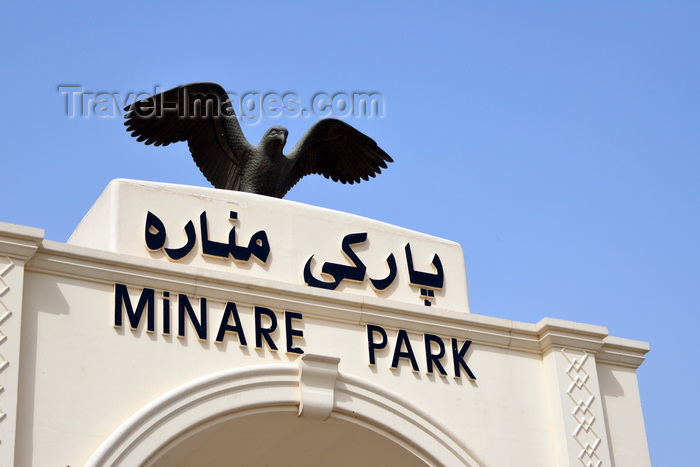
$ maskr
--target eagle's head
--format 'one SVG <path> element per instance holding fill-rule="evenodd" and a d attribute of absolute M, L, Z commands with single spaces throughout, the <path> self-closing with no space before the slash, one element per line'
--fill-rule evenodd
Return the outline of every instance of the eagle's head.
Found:
<path fill-rule="evenodd" d="M 281 126 L 273 126 L 267 130 L 262 139 L 260 145 L 266 149 L 266 152 L 274 155 L 281 154 L 286 142 L 288 134 L 288 130 Z"/>

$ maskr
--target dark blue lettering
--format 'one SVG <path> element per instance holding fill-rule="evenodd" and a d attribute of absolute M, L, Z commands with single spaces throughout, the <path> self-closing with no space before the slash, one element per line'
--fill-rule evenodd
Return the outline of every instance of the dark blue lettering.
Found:
<path fill-rule="evenodd" d="M 162 312 L 163 322 L 163 335 L 169 335 L 171 331 L 170 328 L 171 315 L 170 311 L 170 307 L 169 292 L 165 291 L 163 293 L 163 308 Z"/>
<path fill-rule="evenodd" d="M 255 318 L 256 348 L 262 348 L 262 339 L 264 338 L 267 344 L 271 350 L 278 350 L 270 334 L 276 330 L 277 326 L 277 320 L 275 314 L 267 308 L 256 306 L 254 310 Z M 267 316 L 270 320 L 270 328 L 262 328 L 261 317 L 263 315 Z"/>
<path fill-rule="evenodd" d="M 247 343 L 235 303 L 227 302 L 222 318 L 216 338 L 216 342 L 223 342 L 224 336 L 226 332 L 233 332 L 237 333 L 240 345 L 245 346 L 247 345 Z M 230 321 L 229 316 L 233 317 L 235 325 L 230 325 L 229 322 Z"/>
<path fill-rule="evenodd" d="M 200 315 L 198 319 L 187 296 L 183 294 L 179 294 L 178 299 L 178 337 L 185 337 L 185 316 L 188 316 L 195 329 L 200 340 L 207 340 L 207 315 L 206 298 L 200 298 Z"/>
<path fill-rule="evenodd" d="M 398 368 L 398 363 L 400 358 L 408 358 L 414 371 L 419 371 L 419 368 L 409 340 L 405 330 L 399 330 L 397 336 L 396 344 L 392 361 L 391 368 Z M 406 351 L 401 350 L 405 345 Z"/>
<path fill-rule="evenodd" d="M 437 336 L 430 334 L 425 334 L 424 338 L 427 367 L 427 373 L 433 373 L 433 366 L 437 367 L 438 370 L 441 375 L 447 375 L 447 373 L 439 360 L 445 355 L 445 347 L 442 339 Z M 432 354 L 432 343 L 437 343 L 440 351 L 436 354 Z"/>
<path fill-rule="evenodd" d="M 452 344 L 452 352 L 453 356 L 454 368 L 455 377 L 460 377 L 460 367 L 464 369 L 470 379 L 474 380 L 477 379 L 464 360 L 465 355 L 472 342 L 470 341 L 465 341 L 461 348 L 458 351 L 457 346 L 457 339 L 452 338 L 451 342 Z"/>
<path fill-rule="evenodd" d="M 301 354 L 305 352 L 300 348 L 294 347 L 293 343 L 293 339 L 295 336 L 299 337 L 303 337 L 303 331 L 292 327 L 292 320 L 295 319 L 300 320 L 303 318 L 301 313 L 285 311 L 284 315 L 285 319 L 285 328 L 286 338 L 287 352 Z"/>
<path fill-rule="evenodd" d="M 149 288 L 143 288 L 135 312 L 134 310 L 128 292 L 126 285 L 115 283 L 115 301 L 114 318 L 116 327 L 122 327 L 123 319 L 122 309 L 126 308 L 127 314 L 131 329 L 137 329 L 145 308 L 147 311 L 147 332 L 155 332 L 155 309 L 154 290 Z"/>
<path fill-rule="evenodd" d="M 375 350 L 385 348 L 387 344 L 388 339 L 385 330 L 381 327 L 376 325 L 372 325 L 368 324 L 367 327 L 368 349 L 369 355 L 369 364 L 374 366 L 375 362 Z M 374 343 L 374 332 L 381 334 L 382 340 L 378 343 Z"/>

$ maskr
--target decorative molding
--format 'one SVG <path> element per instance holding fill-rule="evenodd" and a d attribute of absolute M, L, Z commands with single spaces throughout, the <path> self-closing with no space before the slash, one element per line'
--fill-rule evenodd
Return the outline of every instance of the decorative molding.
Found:
<path fill-rule="evenodd" d="M 352 375 L 340 373 L 336 387 L 336 402 L 332 417 L 360 424 L 374 431 L 379 431 L 377 427 L 384 427 L 385 431 L 379 432 L 397 442 L 430 465 L 480 466 L 487 464 L 467 448 L 466 441 L 451 431 L 429 413 L 408 399 L 379 385 Z"/>
<path fill-rule="evenodd" d="M 298 381 L 299 366 L 292 364 L 268 364 L 222 371 L 194 380 L 178 387 L 156 399 L 139 410 L 113 432 L 90 458 L 86 465 L 90 467 L 147 465 L 159 451 L 171 441 L 184 433 L 195 434 L 202 422 L 230 414 L 273 405 L 283 408 L 295 408 L 299 402 Z"/>
<path fill-rule="evenodd" d="M 335 385 L 338 373 L 339 358 L 310 354 L 306 354 L 299 360 L 300 394 L 300 400 L 298 416 L 311 419 L 326 420 L 330 417 L 334 404 L 334 397 Z"/>
<path fill-rule="evenodd" d="M 572 405 L 571 415 L 575 421 L 576 427 L 571 435 L 581 449 L 577 456 L 582 465 L 586 467 L 601 467 L 602 459 L 596 451 L 600 445 L 602 440 L 594 428 L 595 422 L 603 416 L 596 417 L 594 410 L 598 405 L 595 394 L 588 386 L 590 376 L 585 369 L 586 364 L 590 354 L 584 351 L 561 348 L 560 352 L 568 364 L 565 369 L 565 373 L 571 382 L 567 388 L 566 393 Z"/>
<path fill-rule="evenodd" d="M 151 465 L 164 453 L 170 443 L 175 442 L 183 435 L 193 435 L 214 420 L 222 421 L 262 411 L 286 411 L 300 403 L 300 374 L 298 365 L 289 363 L 261 365 L 222 371 L 198 379 L 174 389 L 145 406 L 114 431 L 88 460 L 87 466 L 114 466 Z M 366 380 L 338 373 L 334 391 L 350 397 L 337 398 L 331 417 L 360 425 L 392 440 L 430 465 L 454 465 L 475 466 L 482 465 L 466 449 L 463 441 L 422 409 L 402 397 Z M 332 366 L 332 361 L 323 364 Z"/>
<path fill-rule="evenodd" d="M 629 367 L 635 369 L 639 367 L 645 360 L 645 355 L 650 349 L 649 343 L 611 336 L 607 336 L 604 340 L 603 346 L 596 355 L 596 363 L 605 363 Z"/>
<path fill-rule="evenodd" d="M 10 290 L 10 287 L 4 279 L 15 264 L 10 257 L 6 256 L 4 257 L 0 257 L 0 327 L 11 317 L 12 311 L 5 301 L 4 296 L 8 294 Z M 0 376 L 10 363 L 10 362 L 6 360 L 2 353 L 0 353 Z M 7 339 L 7 337 L 0 328 L 0 347 L 4 344 Z M 0 404 L 0 424 L 4 421 L 7 415 Z M 1 385 L 2 391 L 0 395 L 4 392 L 4 385 Z"/>
<path fill-rule="evenodd" d="M 562 347 L 580 349 L 595 353 L 602 348 L 605 339 L 608 335 L 608 331 L 605 327 L 572 322 L 551 318 L 544 318 L 536 325 L 539 338 L 541 351 L 544 353 L 553 348 Z"/>
<path fill-rule="evenodd" d="M 209 296 L 213 299 L 228 300 L 234 293 L 242 303 L 256 303 L 274 308 L 304 310 L 305 316 L 316 316 L 336 322 L 361 325 L 369 323 L 412 331 L 451 335 L 470 340 L 478 344 L 542 355 L 553 342 L 560 342 L 572 347 L 582 347 L 596 352 L 607 339 L 607 328 L 547 318 L 536 324 L 516 322 L 509 320 L 439 308 L 404 304 L 348 294 L 333 294 L 329 291 L 303 286 L 295 286 L 270 280 L 256 279 L 252 284 L 248 277 L 234 273 L 225 273 L 178 264 L 121 255 L 88 248 L 44 240 L 39 250 L 25 268 L 29 271 L 84 279 L 92 282 L 113 285 L 115 281 L 131 285 Z M 639 352 L 638 347 L 646 344 L 626 339 L 624 344 L 604 347 L 606 359 L 612 360 L 629 352 Z"/>
<path fill-rule="evenodd" d="M 44 230 L 35 228 L 22 226 L 0 222 L 0 253 L 9 257 L 20 259 L 26 261 L 34 255 L 38 248 L 44 237 Z"/>
<path fill-rule="evenodd" d="M 9 292 L 10 288 L 7 284 L 3 278 L 14 267 L 14 263 L 9 256 L 0 257 L 0 324 L 5 321 L 11 312 L 6 304 L 3 299 L 3 296 Z"/>

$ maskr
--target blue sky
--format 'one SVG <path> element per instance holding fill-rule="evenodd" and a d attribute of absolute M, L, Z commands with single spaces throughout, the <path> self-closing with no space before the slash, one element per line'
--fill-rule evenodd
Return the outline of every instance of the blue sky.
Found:
<path fill-rule="evenodd" d="M 401 2 L 376 3 L 216 2 L 69 2 L 4 2 L 0 22 L 3 102 L 5 111 L 1 113 L 2 167 L 0 221 L 43 228 L 48 239 L 64 242 L 111 179 L 126 178 L 208 186 L 182 143 L 159 149 L 139 144 L 125 132 L 121 118 L 68 117 L 59 85 L 77 85 L 86 92 L 120 95 L 198 81 L 215 81 L 233 93 L 295 93 L 305 105 L 318 93 L 377 92 L 384 98 L 384 116 L 344 119 L 377 141 L 396 161 L 380 177 L 356 186 L 334 184 L 320 177 L 306 177 L 287 195 L 287 199 L 354 213 L 459 242 L 465 251 L 472 313 L 534 323 L 546 316 L 609 327 L 611 335 L 650 342 L 652 349 L 638 373 L 652 461 L 657 465 L 687 465 L 698 437 L 698 377 L 694 343 L 700 321 L 700 8 L 698 2 L 606 1 L 463 2 L 411 5 Z M 266 118 L 243 129 L 255 144 L 269 126 L 280 124 L 290 129 L 289 149 L 316 118 Z"/>

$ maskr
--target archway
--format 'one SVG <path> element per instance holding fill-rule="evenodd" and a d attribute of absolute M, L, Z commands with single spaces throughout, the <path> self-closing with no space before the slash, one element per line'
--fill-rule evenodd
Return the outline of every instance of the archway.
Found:
<path fill-rule="evenodd" d="M 294 465 L 294 459 L 299 459 L 299 465 L 309 465 L 305 458 L 322 465 L 327 460 L 334 465 L 342 465 L 343 455 L 348 464 L 357 465 L 356 458 L 367 465 L 367 459 L 376 459 L 378 466 L 386 455 L 403 465 L 479 465 L 459 439 L 415 405 L 371 382 L 338 372 L 334 387 L 332 414 L 327 421 L 296 418 L 301 399 L 299 366 L 295 364 L 269 364 L 223 371 L 192 381 L 165 394 L 138 411 L 105 441 L 89 460 L 87 465 L 98 466 L 164 465 L 173 459 L 201 455 L 196 465 L 204 465 L 203 460 L 218 462 L 222 459 L 230 459 L 232 464 L 245 464 L 245 456 L 254 456 L 255 465 L 275 465 L 279 449 L 287 449 L 284 465 Z"/>

